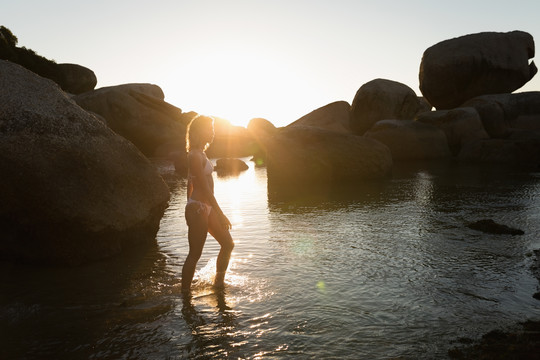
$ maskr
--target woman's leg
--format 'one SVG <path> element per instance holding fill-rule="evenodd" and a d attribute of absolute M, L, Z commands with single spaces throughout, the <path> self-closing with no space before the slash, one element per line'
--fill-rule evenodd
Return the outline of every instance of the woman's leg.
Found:
<path fill-rule="evenodd" d="M 197 263 L 201 255 L 207 237 L 208 229 L 208 220 L 202 211 L 198 212 L 201 204 L 193 203 L 187 205 L 185 215 L 188 226 L 189 253 L 184 263 L 182 271 L 182 280 L 181 282 L 183 291 L 189 291 L 190 289 L 196 268 Z"/>
<path fill-rule="evenodd" d="M 216 274 L 214 282 L 214 286 L 219 288 L 224 287 L 224 282 L 225 274 L 229 264 L 231 254 L 234 247 L 234 243 L 229 231 L 219 220 L 216 212 L 212 210 L 209 217 L 208 224 L 208 232 L 217 240 L 221 247 L 217 260 L 216 267 Z"/>

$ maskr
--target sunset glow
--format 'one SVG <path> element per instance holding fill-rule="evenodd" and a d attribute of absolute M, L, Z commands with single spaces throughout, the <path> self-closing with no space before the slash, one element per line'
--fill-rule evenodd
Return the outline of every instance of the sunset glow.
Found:
<path fill-rule="evenodd" d="M 59 0 L 47 1 L 26 0 L 6 2 L 2 7 L 3 23 L 19 38 L 19 44 L 59 63 L 76 63 L 92 69 L 98 78 L 97 88 L 128 83 L 153 83 L 163 88 L 166 101 L 182 109 L 222 117 L 237 125 L 246 125 L 251 118 L 262 117 L 281 127 L 308 113 L 331 102 L 344 100 L 350 103 L 359 87 L 376 78 L 385 78 L 406 84 L 419 94 L 418 72 L 423 52 L 429 47 L 444 40 L 476 32 L 521 30 L 528 32 L 536 38 L 540 37 L 540 23 L 536 18 L 540 10 L 540 2 L 533 0 L 522 1 L 518 4 L 499 1 L 456 1 L 447 3 L 423 1 L 404 2 L 392 0 L 379 2 L 299 0 L 266 2 L 241 0 L 184 2 L 161 0 L 150 3 L 140 0 L 131 1 L 128 13 L 123 3 L 99 0 L 89 3 L 72 3 Z M 540 81 L 537 75 L 521 91 L 540 90 Z"/>

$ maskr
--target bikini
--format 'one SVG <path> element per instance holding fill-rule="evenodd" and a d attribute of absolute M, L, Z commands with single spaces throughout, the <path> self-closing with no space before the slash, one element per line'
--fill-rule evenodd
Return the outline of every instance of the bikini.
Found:
<path fill-rule="evenodd" d="M 197 213 L 205 216 L 208 217 L 212 209 L 211 205 L 201 201 L 192 199 L 193 198 L 188 198 L 187 205 L 186 203 L 186 208 L 191 204 L 198 204 L 199 208 L 197 209 Z M 204 166 L 203 172 L 205 176 L 211 175 L 213 171 L 213 166 L 211 162 L 208 158 L 206 158 L 206 162 Z M 191 174 L 188 174 L 188 179 L 192 182 L 195 176 Z"/>

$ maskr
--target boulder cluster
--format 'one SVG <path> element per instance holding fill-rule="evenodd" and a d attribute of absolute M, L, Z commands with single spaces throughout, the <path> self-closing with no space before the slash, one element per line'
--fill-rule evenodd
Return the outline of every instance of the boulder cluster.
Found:
<path fill-rule="evenodd" d="M 113 255 L 140 244 L 152 244 L 169 199 L 169 189 L 147 157 L 169 157 L 180 174 L 186 173 L 185 135 L 187 124 L 197 115 L 167 103 L 162 90 L 154 84 L 126 84 L 96 89 L 97 79 L 92 71 L 79 65 L 53 63 L 27 49 L 17 47 L 17 39 L 8 29 L 0 26 L 0 170 L 0 220 L 4 235 L 0 242 L 0 259 L 53 263 L 83 263 Z M 453 159 L 458 161 L 518 164 L 537 167 L 540 162 L 540 92 L 513 93 L 533 77 L 537 70 L 531 59 L 534 55 L 534 41 L 528 33 L 515 31 L 508 33 L 479 33 L 444 41 L 427 49 L 420 65 L 420 98 L 409 86 L 387 79 L 375 79 L 361 86 L 351 102 L 338 101 L 317 109 L 285 127 L 277 128 L 267 119 L 252 119 L 247 128 L 233 126 L 224 119 L 216 118 L 214 142 L 208 150 L 209 157 L 227 157 L 217 164 L 221 173 L 242 171 L 246 166 L 230 158 L 252 156 L 257 165 L 266 165 L 269 185 L 277 188 L 290 186 L 333 185 L 389 177 L 394 163 L 399 161 Z"/>
<path fill-rule="evenodd" d="M 534 55 L 534 41 L 530 34 L 518 30 L 507 33 L 487 32 L 463 36 L 436 44 L 426 50 L 421 61 L 419 74 L 421 98 L 407 85 L 386 79 L 375 79 L 361 86 L 354 97 L 351 105 L 344 101 L 332 103 L 316 110 L 284 128 L 274 129 L 269 137 L 264 137 L 263 147 L 267 150 L 269 183 L 279 183 L 301 178 L 303 184 L 340 182 L 351 177 L 357 180 L 387 176 L 396 161 L 452 159 L 456 161 L 516 165 L 537 168 L 540 164 L 540 92 L 512 93 L 530 80 L 537 72 L 535 64 L 530 60 Z M 377 167 L 365 165 L 369 161 L 378 163 Z M 363 144 L 360 149 L 350 145 L 352 143 Z M 365 163 L 358 163 L 357 158 L 362 158 Z M 346 165 L 335 159 L 346 160 Z M 342 172 L 351 171 L 346 177 Z"/>

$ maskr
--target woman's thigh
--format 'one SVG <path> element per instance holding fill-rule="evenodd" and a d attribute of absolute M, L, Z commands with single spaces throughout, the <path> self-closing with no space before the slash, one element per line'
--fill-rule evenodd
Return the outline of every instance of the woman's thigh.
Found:
<path fill-rule="evenodd" d="M 202 251 L 207 236 L 209 224 L 208 219 L 202 211 L 199 211 L 200 206 L 195 203 L 186 205 L 185 214 L 186 220 L 188 227 L 188 237 L 190 249 L 199 249 Z"/>
<path fill-rule="evenodd" d="M 233 247 L 234 245 L 232 237 L 227 227 L 219 221 L 219 218 L 216 212 L 212 210 L 208 218 L 208 231 L 218 242 L 222 247 Z"/>

